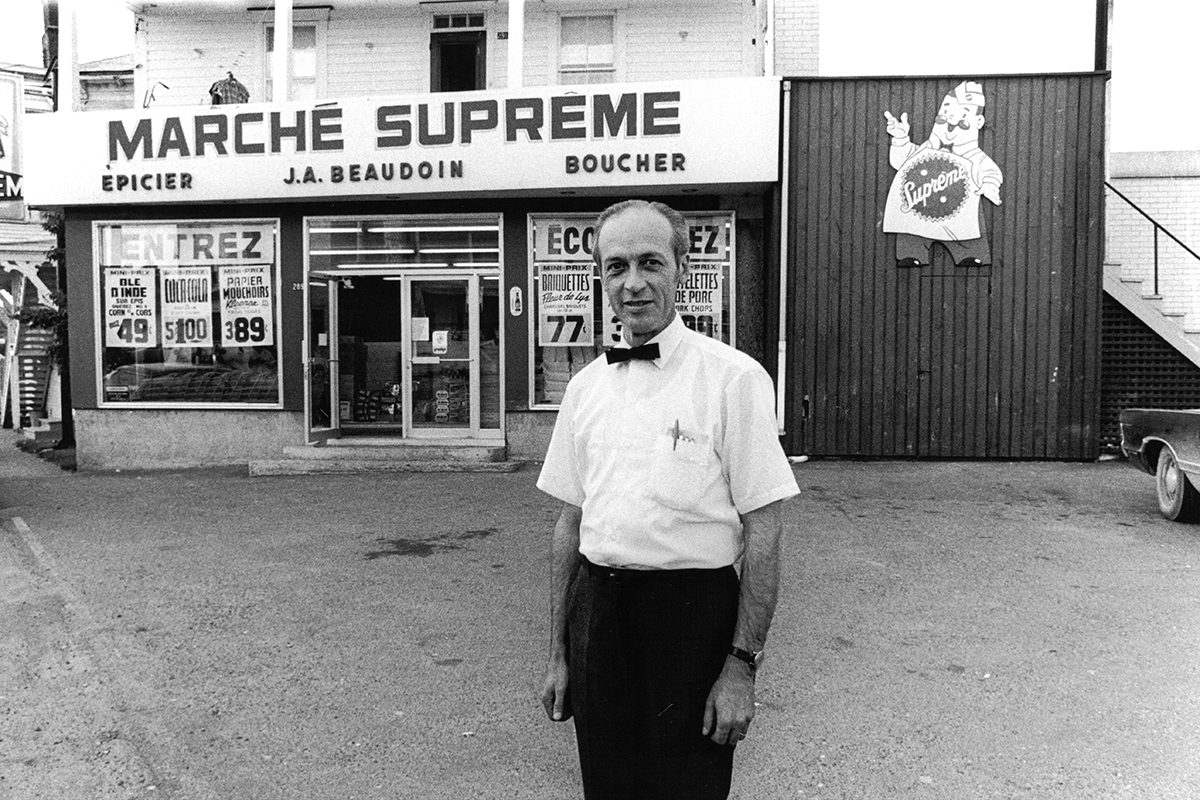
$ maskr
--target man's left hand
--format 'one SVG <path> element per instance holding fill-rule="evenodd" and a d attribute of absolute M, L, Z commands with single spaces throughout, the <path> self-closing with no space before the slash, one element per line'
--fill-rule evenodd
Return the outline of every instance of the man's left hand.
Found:
<path fill-rule="evenodd" d="M 750 665 L 728 656 L 722 671 L 709 693 L 705 706 L 702 734 L 709 737 L 715 743 L 723 745 L 735 745 L 745 737 L 755 712 L 754 674 Z"/>

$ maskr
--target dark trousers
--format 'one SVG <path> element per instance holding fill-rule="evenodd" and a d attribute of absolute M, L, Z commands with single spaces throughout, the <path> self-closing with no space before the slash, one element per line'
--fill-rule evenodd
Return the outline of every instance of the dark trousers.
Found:
<path fill-rule="evenodd" d="M 981 267 L 992 264 L 989 241 L 986 236 L 974 239 L 955 241 L 940 241 L 947 249 L 954 264 L 959 265 L 964 259 L 973 258 L 979 259 Z M 934 240 L 910 234 L 900 233 L 896 235 L 896 260 L 912 257 L 927 265 L 932 262 L 932 248 Z"/>
<path fill-rule="evenodd" d="M 601 568 L 585 560 L 571 587 L 568 602 L 569 660 L 569 696 L 575 720 L 585 798 L 589 800 L 725 800 L 730 789 L 733 747 L 715 744 L 701 733 L 705 700 L 723 666 L 731 644 L 737 615 L 738 579 L 732 567 L 715 570 L 642 571 Z"/>
<path fill-rule="evenodd" d="M 974 239 L 953 241 L 939 240 L 947 249 L 954 264 L 960 266 L 965 259 L 978 259 L 981 266 L 991 265 L 992 261 L 988 234 L 981 202 L 979 212 L 979 221 L 980 237 Z M 914 258 L 926 265 L 932 263 L 932 247 L 935 240 L 908 233 L 897 233 L 896 238 L 896 259 Z"/>

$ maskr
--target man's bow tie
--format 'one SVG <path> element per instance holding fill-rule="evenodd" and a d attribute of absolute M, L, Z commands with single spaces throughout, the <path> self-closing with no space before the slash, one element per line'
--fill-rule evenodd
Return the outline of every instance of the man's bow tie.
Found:
<path fill-rule="evenodd" d="M 659 344 L 655 342 L 631 348 L 613 348 L 606 351 L 607 363 L 612 364 L 632 360 L 654 360 L 660 357 Z"/>
<path fill-rule="evenodd" d="M 954 143 L 941 143 L 938 148 L 943 151 L 947 151 L 953 153 L 954 149 Z"/>

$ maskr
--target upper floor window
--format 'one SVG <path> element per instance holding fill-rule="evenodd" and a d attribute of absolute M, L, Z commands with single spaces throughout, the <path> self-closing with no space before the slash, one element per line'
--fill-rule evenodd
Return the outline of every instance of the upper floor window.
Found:
<path fill-rule="evenodd" d="M 588 16 L 565 16 L 561 18 L 559 72 L 561 84 L 599 83 L 613 81 L 615 76 L 614 39 L 614 15 L 592 15 Z"/>
<path fill-rule="evenodd" d="M 318 27 L 313 24 L 296 24 L 293 26 L 292 47 L 291 100 L 296 101 L 311 101 L 317 99 L 319 70 L 318 57 Z M 274 26 L 265 26 L 266 44 L 266 100 L 274 100 Z"/>
<path fill-rule="evenodd" d="M 482 29 L 484 25 L 484 14 L 449 14 L 447 15 L 435 15 L 433 19 L 433 27 L 435 31 L 469 29 Z"/>

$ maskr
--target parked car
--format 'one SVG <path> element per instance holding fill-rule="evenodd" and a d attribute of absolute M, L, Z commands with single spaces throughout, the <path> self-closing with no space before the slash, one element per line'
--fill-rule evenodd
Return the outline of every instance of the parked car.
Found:
<path fill-rule="evenodd" d="M 1159 508 L 1165 518 L 1177 521 L 1194 521 L 1200 518 L 1200 492 L 1195 488 L 1200 482 L 1200 410 L 1127 409 L 1120 414 L 1121 448 L 1133 466 L 1155 476 Z"/>

